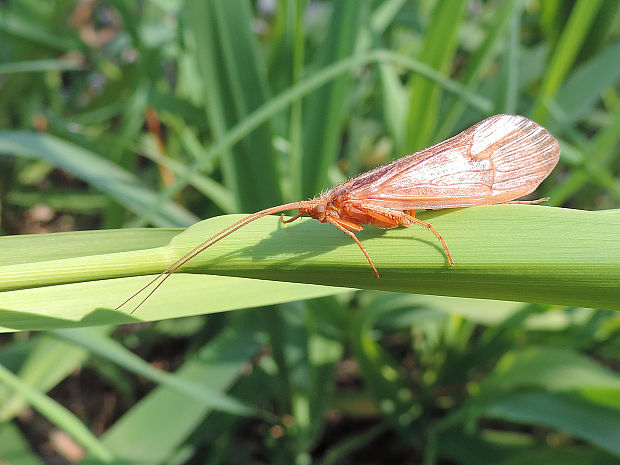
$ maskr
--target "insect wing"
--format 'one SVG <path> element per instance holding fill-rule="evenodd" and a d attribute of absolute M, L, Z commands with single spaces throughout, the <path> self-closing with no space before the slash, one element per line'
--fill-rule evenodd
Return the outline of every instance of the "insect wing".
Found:
<path fill-rule="evenodd" d="M 372 170 L 333 189 L 332 195 L 344 195 L 347 200 L 394 209 L 444 208 L 501 203 L 529 194 L 547 177 L 559 159 L 560 147 L 555 138 L 545 129 L 536 123 L 522 116 L 496 115 L 482 121 L 450 139 Z"/>

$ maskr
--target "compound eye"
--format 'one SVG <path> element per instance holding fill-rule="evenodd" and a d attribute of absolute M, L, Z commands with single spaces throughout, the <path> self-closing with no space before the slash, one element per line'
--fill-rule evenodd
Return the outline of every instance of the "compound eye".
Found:
<path fill-rule="evenodd" d="M 324 204 L 319 204 L 317 207 L 317 212 L 322 213 L 324 213 L 326 208 Z"/>

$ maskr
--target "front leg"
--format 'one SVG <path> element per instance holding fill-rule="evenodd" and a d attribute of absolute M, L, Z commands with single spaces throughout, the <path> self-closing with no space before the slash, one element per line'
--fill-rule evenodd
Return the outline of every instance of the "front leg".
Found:
<path fill-rule="evenodd" d="M 302 212 L 296 215 L 291 218 L 284 220 L 285 216 L 284 213 L 282 213 L 280 219 L 283 224 L 289 223 L 294 221 L 299 218 L 303 216 Z"/>
<path fill-rule="evenodd" d="M 355 230 L 362 230 L 362 225 L 356 225 L 348 221 L 344 221 L 333 217 L 328 217 L 327 221 L 335 226 L 343 232 L 351 237 L 357 244 L 367 259 L 369 263 L 372 268 L 376 278 L 380 278 L 377 270 L 369 255 L 359 240 L 354 233 L 345 228 L 351 225 L 356 226 Z"/>

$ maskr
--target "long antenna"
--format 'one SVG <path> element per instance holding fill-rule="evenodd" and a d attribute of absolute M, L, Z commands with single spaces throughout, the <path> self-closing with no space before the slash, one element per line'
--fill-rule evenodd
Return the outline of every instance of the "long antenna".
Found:
<path fill-rule="evenodd" d="M 167 268 L 161 273 L 115 308 L 115 310 L 118 310 L 139 295 L 158 281 L 160 281 L 130 313 L 133 314 L 166 280 L 171 275 L 189 261 L 214 244 L 246 225 L 262 217 L 270 214 L 282 212 L 288 210 L 300 208 L 302 202 L 294 202 L 262 210 L 250 215 L 238 221 L 217 233 L 188 252 Z"/>

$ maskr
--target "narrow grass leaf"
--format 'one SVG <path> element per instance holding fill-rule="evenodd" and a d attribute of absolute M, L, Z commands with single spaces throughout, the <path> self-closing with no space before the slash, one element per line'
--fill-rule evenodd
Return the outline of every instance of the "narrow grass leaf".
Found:
<path fill-rule="evenodd" d="M 301 192 L 302 197 L 312 196 L 327 186 L 327 175 L 328 169 L 336 159 L 347 96 L 350 90 L 351 80 L 349 76 L 340 76 L 327 85 L 315 91 L 303 103 L 303 144 L 301 172 L 302 187 Z M 326 37 L 322 44 L 316 65 L 323 69 L 329 65 L 353 54 L 360 24 L 361 14 L 367 4 L 366 1 L 350 0 L 332 3 L 333 10 L 331 14 Z"/>
<path fill-rule="evenodd" d="M 48 392 L 85 362 L 88 357 L 87 352 L 70 344 L 60 341 L 45 334 L 41 334 L 36 337 L 34 348 L 29 353 L 26 359 L 19 369 L 17 374 L 23 383 L 40 392 Z M 20 393 L 9 390 L 2 390 L 0 396 L 0 421 L 7 421 L 19 414 L 26 405 L 26 400 Z"/>
<path fill-rule="evenodd" d="M 6 463 L 13 465 L 44 465 L 40 458 L 36 455 L 27 439 L 17 425 L 12 423 L 2 423 L 0 426 L 0 455 Z"/>
<path fill-rule="evenodd" d="M 151 299 L 132 316 L 126 315 L 135 307 L 127 307 L 126 313 L 113 310 L 125 299 L 148 282 L 153 276 L 122 279 L 113 279 L 57 286 L 50 286 L 6 292 L 0 292 L 0 331 L 36 330 L 70 328 L 99 325 L 128 323 L 203 314 L 262 306 L 346 292 L 346 289 L 290 283 L 235 278 L 220 276 L 205 276 L 186 274 L 171 277 Z"/>
<path fill-rule="evenodd" d="M 437 2 L 431 22 L 424 36 L 420 60 L 424 63 L 444 74 L 448 74 L 450 67 L 453 62 L 457 43 L 457 34 L 467 2 L 463 0 L 445 0 Z M 406 130 L 407 135 L 406 144 L 406 152 L 413 152 L 430 145 L 436 132 L 436 128 L 439 118 L 439 108 L 442 92 L 441 88 L 423 76 L 415 75 L 411 78 L 409 86 L 410 91 Z"/>
<path fill-rule="evenodd" d="M 379 64 L 379 70 L 381 81 L 382 101 L 383 113 L 385 116 L 385 124 L 391 136 L 398 151 L 405 151 L 405 124 L 407 112 L 407 91 L 400 81 L 399 77 L 393 65 L 385 64 Z"/>
<path fill-rule="evenodd" d="M 216 133 L 220 139 L 226 129 L 233 126 L 267 101 L 268 95 L 265 70 L 261 69 L 257 56 L 255 40 L 250 28 L 251 16 L 248 5 L 242 1 L 235 0 L 227 2 L 208 1 L 203 3 L 193 2 L 189 4 L 190 25 L 199 45 L 196 51 L 204 78 L 208 80 L 206 100 L 207 107 L 214 99 L 222 113 L 218 115 L 207 109 L 211 122 L 218 128 Z M 234 177 L 234 190 L 239 194 L 242 207 L 252 210 L 264 208 L 281 202 L 277 164 L 272 142 L 272 131 L 267 123 L 247 134 L 226 160 L 227 165 L 233 171 L 229 175 Z"/>
<path fill-rule="evenodd" d="M 548 465 L 598 465 L 606 463 L 613 463 L 618 460 L 616 456 L 606 453 L 599 449 L 595 449 L 588 446 L 564 446 L 561 448 L 554 446 L 550 446 L 546 448 L 528 448 L 523 451 L 519 451 L 511 450 L 507 455 L 509 457 L 495 462 L 494 465 L 521 465 L 527 463 L 535 463 L 539 462 Z M 458 458 L 458 455 L 453 456 Z"/>
<path fill-rule="evenodd" d="M 78 70 L 81 68 L 81 64 L 75 61 L 51 59 L 45 59 L 41 60 L 36 60 L 13 62 L 8 62 L 0 63 L 0 74 L 34 72 L 40 72 L 56 70 L 59 71 L 65 71 Z"/>
<path fill-rule="evenodd" d="M 596 180 L 596 174 L 608 175 L 609 174 L 605 168 L 608 164 L 612 163 L 616 155 L 615 148 L 617 143 L 620 139 L 620 106 L 617 107 L 612 115 L 611 121 L 594 137 L 594 139 L 586 144 L 582 144 L 579 151 L 580 159 L 585 168 L 573 170 L 562 183 L 555 186 L 549 193 L 552 204 L 560 205 L 577 192 L 589 181 L 593 179 Z M 611 192 L 616 188 L 616 184 L 614 181 L 608 190 Z"/>
<path fill-rule="evenodd" d="M 485 407 L 482 413 L 484 417 L 504 420 L 525 424 L 546 425 L 571 434 L 603 449 L 620 456 L 620 444 L 617 440 L 620 434 L 620 410 L 607 408 L 591 403 L 577 396 L 541 391 L 533 392 L 520 392 L 512 394 Z"/>
<path fill-rule="evenodd" d="M 586 390 L 614 390 L 620 394 L 620 375 L 592 361 L 586 357 L 570 349 L 546 347 L 531 347 L 523 350 L 514 350 L 500 359 L 496 367 L 489 377 L 482 382 L 482 389 L 489 390 L 537 387 L 560 392 L 582 392 Z"/>
<path fill-rule="evenodd" d="M 141 212 L 157 200 L 157 195 L 141 182 L 136 176 L 94 153 L 76 145 L 50 135 L 24 131 L 0 131 L 0 151 L 18 156 L 24 156 L 46 161 L 60 169 L 65 170 L 109 195 L 130 210 L 137 213 Z M 164 204 L 152 217 L 153 223 L 158 226 L 186 226 L 196 221 L 196 217 L 182 207 L 169 201 Z"/>
<path fill-rule="evenodd" d="M 1 365 L 0 366 L 0 382 L 10 387 L 18 392 L 35 408 L 51 422 L 64 430 L 70 435 L 90 453 L 99 459 L 107 463 L 112 462 L 113 458 L 112 454 L 91 432 L 85 425 L 81 422 L 68 410 L 45 395 L 34 389 Z"/>
<path fill-rule="evenodd" d="M 201 402 L 204 406 L 236 415 L 250 416 L 256 414 L 257 410 L 231 397 L 203 386 L 187 381 L 183 381 L 175 375 L 156 369 L 132 352 L 97 329 L 89 328 L 85 328 L 78 330 L 56 330 L 53 334 L 58 337 L 81 347 L 126 369 L 168 388 L 176 390 L 181 394 Z"/>
<path fill-rule="evenodd" d="M 470 90 L 474 90 L 485 83 L 482 79 L 482 75 L 492 63 L 493 58 L 498 54 L 505 39 L 505 33 L 509 24 L 518 21 L 513 17 L 520 14 L 519 1 L 514 0 L 503 1 L 493 17 L 493 21 L 481 44 L 468 59 L 459 81 Z M 456 99 L 452 96 L 447 96 L 447 111 L 439 123 L 438 138 L 443 140 L 453 135 L 455 127 L 467 108 L 467 102 L 461 99 Z"/>
<path fill-rule="evenodd" d="M 86 231 L 79 231 L 43 234 L 3 236 L 1 240 L 2 246 L 2 254 L 0 258 L 0 266 L 4 266 L 78 257 L 160 247 L 166 245 L 174 236 L 183 230 L 177 229 L 137 229 Z"/>
<path fill-rule="evenodd" d="M 620 56 L 620 43 L 610 45 L 590 60 L 579 67 L 564 81 L 555 98 L 557 103 L 562 109 L 569 123 L 575 123 L 586 115 L 600 99 L 602 94 L 620 80 L 620 60 L 616 59 Z"/>
<path fill-rule="evenodd" d="M 77 36 L 72 34 L 73 29 L 66 27 L 62 29 L 63 33 L 53 29 L 50 24 L 40 21 L 30 13 L 28 14 L 24 8 L 20 11 L 17 7 L 12 11 L 4 5 L 2 9 L 6 9 L 0 17 L 0 31 L 4 32 L 9 36 L 32 42 L 46 48 L 51 48 L 63 51 L 72 51 L 80 48 L 80 42 Z"/>
<path fill-rule="evenodd" d="M 102 438 L 102 442 L 120 458 L 145 463 L 162 463 L 166 457 L 174 453 L 188 437 L 212 411 L 202 403 L 191 397 L 179 395 L 178 390 L 160 386 L 155 389 L 108 429 Z M 257 330 L 255 318 L 247 318 L 244 323 L 226 328 L 185 362 L 176 374 L 181 379 L 186 379 L 196 384 L 201 384 L 213 390 L 226 391 L 241 374 L 248 361 L 259 349 L 261 342 L 260 334 Z"/>
<path fill-rule="evenodd" d="M 187 182 L 226 213 L 232 213 L 236 211 L 236 207 L 234 199 L 235 195 L 228 189 L 211 178 L 203 175 L 196 171 Z M 140 153 L 155 162 L 160 166 L 164 167 L 176 174 L 183 174 L 188 167 L 184 164 L 161 154 L 153 147 L 152 141 L 145 141 L 141 146 Z"/>
<path fill-rule="evenodd" d="M 519 70 L 518 65 L 520 45 L 521 17 L 521 6 L 519 2 L 514 2 L 510 19 L 509 37 L 507 43 L 507 49 L 503 59 L 502 70 L 500 76 L 500 83 L 496 100 L 496 113 L 514 114 L 518 113 L 517 107 L 519 88 Z"/>
<path fill-rule="evenodd" d="M 557 45 L 552 55 L 531 113 L 531 118 L 542 124 L 547 120 L 548 113 L 547 102 L 555 96 L 571 66 L 573 65 L 601 5 L 602 0 L 577 0 L 572 8 L 570 16 L 568 21 L 563 29 Z"/>

